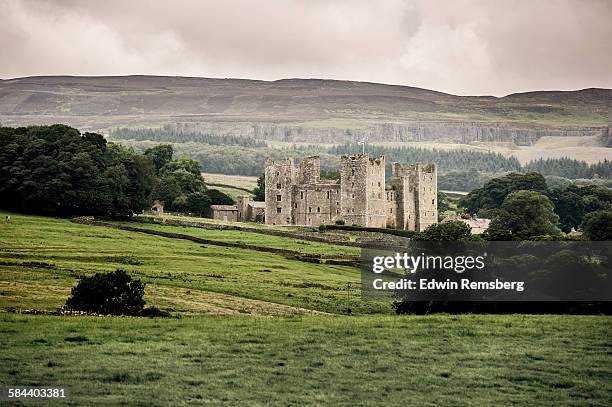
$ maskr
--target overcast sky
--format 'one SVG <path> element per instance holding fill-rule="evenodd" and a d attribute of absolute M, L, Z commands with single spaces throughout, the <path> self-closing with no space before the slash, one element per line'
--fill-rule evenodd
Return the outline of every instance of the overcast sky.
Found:
<path fill-rule="evenodd" d="M 34 1 L 0 0 L 0 78 L 9 78 L 33 75 L 110 75 L 143 74 L 246 78 L 272 80 L 283 78 L 332 78 L 409 85 L 458 94 L 486 94 L 501 95 L 528 90 L 555 89 L 569 90 L 590 87 L 612 88 L 612 0 L 488 0 L 408 1 L 396 0 L 374 1 L 341 0 L 217 1 L 151 1 L 147 0 L 87 1 Z"/>

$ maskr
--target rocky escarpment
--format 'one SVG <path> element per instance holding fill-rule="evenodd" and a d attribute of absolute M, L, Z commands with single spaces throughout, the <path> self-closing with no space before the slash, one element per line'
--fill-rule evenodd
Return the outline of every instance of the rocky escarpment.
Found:
<path fill-rule="evenodd" d="M 612 136 L 609 127 L 557 128 L 532 128 L 492 123 L 466 122 L 449 123 L 431 122 L 379 123 L 354 128 L 324 127 L 309 127 L 298 124 L 251 123 L 185 122 L 176 124 L 178 131 L 217 134 L 237 135 L 270 141 L 324 143 L 340 143 L 360 141 L 364 139 L 374 142 L 446 141 L 466 144 L 474 142 L 512 142 L 518 145 L 532 145 L 540 138 L 546 136 L 599 136 L 604 145 L 610 145 Z"/>

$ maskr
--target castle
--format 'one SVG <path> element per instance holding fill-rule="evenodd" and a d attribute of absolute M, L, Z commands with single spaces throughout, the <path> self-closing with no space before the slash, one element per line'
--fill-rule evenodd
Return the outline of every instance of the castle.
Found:
<path fill-rule="evenodd" d="M 315 226 L 343 221 L 349 225 L 422 231 L 431 225 L 437 223 L 438 216 L 437 203 L 437 172 L 435 164 L 406 166 L 394 162 L 392 167 L 391 190 L 386 190 L 385 177 L 385 157 L 371 158 L 366 154 L 355 154 L 341 157 L 340 181 L 320 179 L 320 158 L 316 156 L 305 158 L 296 166 L 291 158 L 277 163 L 270 159 L 265 160 L 265 223 L 271 225 L 294 225 Z"/>

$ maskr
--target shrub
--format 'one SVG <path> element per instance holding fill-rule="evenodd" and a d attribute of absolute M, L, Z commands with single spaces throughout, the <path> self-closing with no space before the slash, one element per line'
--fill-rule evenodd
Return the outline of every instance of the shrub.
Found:
<path fill-rule="evenodd" d="M 345 221 L 341 219 L 339 219 L 335 221 L 335 224 L 338 225 L 345 225 Z"/>
<path fill-rule="evenodd" d="M 145 304 L 143 297 L 145 284 L 138 280 L 133 280 L 131 276 L 125 271 L 120 269 L 113 272 L 107 273 L 97 273 L 93 276 L 84 278 L 72 289 L 71 294 L 66 303 L 66 307 L 72 309 L 103 314 L 122 315 L 141 315 Z"/>
<path fill-rule="evenodd" d="M 602 210 L 600 211 L 595 211 L 587 214 L 584 219 L 583 226 L 584 234 L 591 240 L 603 241 L 612 240 L 612 211 L 606 211 Z"/>

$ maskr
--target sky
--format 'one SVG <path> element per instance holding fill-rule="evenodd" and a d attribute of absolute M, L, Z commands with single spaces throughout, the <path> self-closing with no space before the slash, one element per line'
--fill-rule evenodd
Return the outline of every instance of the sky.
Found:
<path fill-rule="evenodd" d="M 119 75 L 142 74 L 273 80 L 285 78 L 318 78 L 363 81 L 414 86 L 462 95 L 503 95 L 530 90 L 571 90 L 592 87 L 612 88 L 612 0 L 363 0 L 297 0 L 259 1 L 226 0 L 222 1 L 190 0 L 157 1 L 153 0 L 57 1 L 0 0 L 0 79 L 37 75 Z"/>

